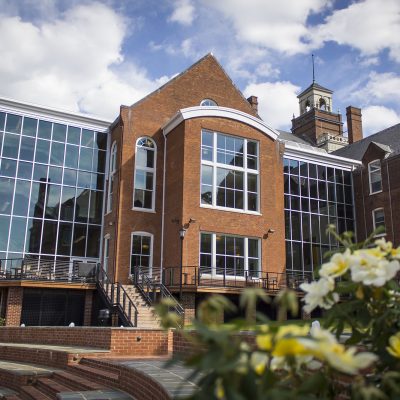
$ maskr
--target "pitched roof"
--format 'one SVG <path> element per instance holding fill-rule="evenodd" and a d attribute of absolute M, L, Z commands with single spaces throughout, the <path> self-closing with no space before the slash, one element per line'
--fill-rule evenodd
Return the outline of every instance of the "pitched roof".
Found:
<path fill-rule="evenodd" d="M 360 161 L 363 157 L 365 152 L 370 144 L 373 142 L 378 145 L 385 151 L 391 151 L 390 157 L 395 155 L 400 154 L 400 123 L 398 124 L 378 132 L 352 144 L 350 144 L 332 153 L 339 156 L 352 158 Z"/>
<path fill-rule="evenodd" d="M 297 97 L 298 98 L 299 98 L 309 91 L 313 89 L 319 90 L 327 93 L 331 94 L 334 92 L 322 86 L 315 82 L 312 83 L 312 84 L 300 93 Z"/>

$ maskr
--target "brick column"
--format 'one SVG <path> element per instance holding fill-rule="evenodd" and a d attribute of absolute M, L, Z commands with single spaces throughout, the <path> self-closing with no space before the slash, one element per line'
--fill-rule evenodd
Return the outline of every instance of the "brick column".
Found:
<path fill-rule="evenodd" d="M 191 323 L 195 316 L 195 294 L 193 293 L 183 293 L 182 295 L 181 304 L 184 309 L 184 325 L 187 325 Z"/>
<path fill-rule="evenodd" d="M 93 291 L 91 290 L 86 290 L 85 297 L 84 316 L 83 326 L 91 326 L 92 322 L 92 313 L 93 295 Z"/>
<path fill-rule="evenodd" d="M 5 326 L 19 326 L 21 323 L 22 301 L 23 299 L 23 288 L 19 287 L 9 287 L 7 296 L 6 315 L 6 321 Z"/>

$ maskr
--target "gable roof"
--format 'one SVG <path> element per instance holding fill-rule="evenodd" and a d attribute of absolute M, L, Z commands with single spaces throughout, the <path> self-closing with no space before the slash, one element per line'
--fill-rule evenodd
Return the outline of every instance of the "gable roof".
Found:
<path fill-rule="evenodd" d="M 322 86 L 315 82 L 312 83 L 312 84 L 300 93 L 297 97 L 298 98 L 299 98 L 309 91 L 310 91 L 313 89 L 314 89 L 325 92 L 332 95 L 333 91 Z"/>
<path fill-rule="evenodd" d="M 390 127 L 378 132 L 352 144 L 350 144 L 332 153 L 340 156 L 347 157 L 359 160 L 363 158 L 365 152 L 370 144 L 373 142 L 381 147 L 385 151 L 391 151 L 390 157 L 400 154 L 400 123 Z"/>

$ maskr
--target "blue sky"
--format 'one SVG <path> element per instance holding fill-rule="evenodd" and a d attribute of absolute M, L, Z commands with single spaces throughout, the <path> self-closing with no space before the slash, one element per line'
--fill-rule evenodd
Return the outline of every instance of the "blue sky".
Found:
<path fill-rule="evenodd" d="M 365 0 L 361 1 L 327 0 L 104 0 L 97 1 L 74 0 L 0 0 L 0 52 L 2 59 L 0 66 L 0 95 L 26 101 L 93 114 L 112 119 L 118 115 L 119 104 L 132 104 L 210 52 L 214 54 L 238 87 L 246 96 L 255 95 L 259 97 L 259 111 L 262 118 L 274 128 L 290 129 L 292 114 L 298 115 L 298 103 L 296 95 L 312 82 L 311 53 L 315 54 L 316 82 L 334 91 L 333 109 L 344 113 L 347 105 L 360 106 L 363 111 L 364 134 L 370 134 L 400 121 L 400 0 Z"/>

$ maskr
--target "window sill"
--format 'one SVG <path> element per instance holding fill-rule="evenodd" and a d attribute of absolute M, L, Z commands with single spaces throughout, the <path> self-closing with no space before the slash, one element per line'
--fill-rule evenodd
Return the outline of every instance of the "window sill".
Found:
<path fill-rule="evenodd" d="M 252 215 L 262 216 L 263 215 L 259 212 L 253 211 L 247 211 L 238 209 L 223 207 L 214 206 L 201 204 L 200 207 L 203 208 L 214 210 L 229 212 Z"/>
<path fill-rule="evenodd" d="M 379 238 L 384 237 L 388 234 L 386 232 L 384 233 L 382 233 L 374 235 L 374 238 Z"/>
<path fill-rule="evenodd" d="M 370 191 L 369 195 L 373 195 L 376 194 L 384 192 L 382 191 L 384 190 L 380 190 L 378 191 L 372 192 Z"/>
<path fill-rule="evenodd" d="M 148 209 L 136 207 L 132 207 L 131 211 L 136 211 L 148 213 L 154 213 L 154 214 L 157 212 L 153 209 Z"/>

